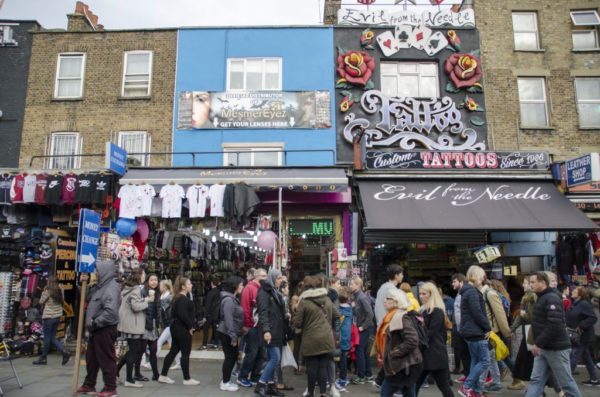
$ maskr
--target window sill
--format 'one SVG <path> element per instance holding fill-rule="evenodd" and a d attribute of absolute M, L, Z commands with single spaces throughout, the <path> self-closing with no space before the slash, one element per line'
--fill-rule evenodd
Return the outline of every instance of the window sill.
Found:
<path fill-rule="evenodd" d="M 83 101 L 84 98 L 83 97 L 71 98 L 61 98 L 54 97 L 50 99 L 53 102 L 72 102 Z"/>
<path fill-rule="evenodd" d="M 152 99 L 151 95 L 146 95 L 148 96 L 118 96 L 117 99 L 121 101 L 121 100 L 125 101 L 130 100 L 150 100 Z"/>
<path fill-rule="evenodd" d="M 593 127 L 579 127 L 579 130 L 586 131 L 600 131 L 600 126 L 597 126 Z"/>
<path fill-rule="evenodd" d="M 528 53 L 526 52 L 535 53 L 544 53 L 547 51 L 544 49 L 514 49 L 514 52 L 519 52 Z"/>
<path fill-rule="evenodd" d="M 523 126 L 519 125 L 519 129 L 522 130 L 532 131 L 539 130 L 552 131 L 556 129 L 555 127 L 551 126 Z"/>
<path fill-rule="evenodd" d="M 588 49 L 572 49 L 572 52 L 575 53 L 589 53 L 600 52 L 600 48 L 590 48 Z"/>

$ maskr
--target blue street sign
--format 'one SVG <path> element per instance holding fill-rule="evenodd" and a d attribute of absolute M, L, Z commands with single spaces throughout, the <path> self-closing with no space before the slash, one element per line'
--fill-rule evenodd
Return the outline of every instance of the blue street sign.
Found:
<path fill-rule="evenodd" d="M 120 147 L 110 142 L 106 142 L 105 161 L 105 168 L 106 168 L 120 175 L 124 175 L 126 171 L 127 159 L 128 155 L 127 151 Z"/>
<path fill-rule="evenodd" d="M 77 250 L 76 259 L 77 257 L 77 267 L 79 272 L 90 273 L 95 271 L 100 233 L 100 223 L 101 221 L 100 214 L 94 211 L 87 209 L 83 209 L 80 214 L 80 218 L 78 227 Z"/>
<path fill-rule="evenodd" d="M 592 153 L 570 160 L 566 161 L 566 169 L 567 187 L 570 187 L 600 180 L 600 159 L 598 153 Z"/>

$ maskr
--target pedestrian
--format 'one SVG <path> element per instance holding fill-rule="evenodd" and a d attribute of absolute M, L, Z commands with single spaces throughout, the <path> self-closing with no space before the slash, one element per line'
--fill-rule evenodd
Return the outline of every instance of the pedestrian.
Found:
<path fill-rule="evenodd" d="M 573 330 L 579 335 L 579 341 L 573 344 L 570 358 L 571 364 L 571 370 L 574 371 L 578 363 L 583 359 L 590 377 L 588 381 L 582 383 L 585 385 L 600 387 L 600 383 L 592 356 L 593 346 L 595 342 L 594 325 L 598 320 L 589 299 L 588 293 L 584 286 L 579 286 L 573 290 L 572 295 L 573 302 L 566 314 L 566 326 Z"/>
<path fill-rule="evenodd" d="M 406 295 L 395 289 L 390 289 L 387 294 L 385 305 L 388 311 L 378 328 L 376 338 L 376 347 L 378 354 L 378 363 L 384 368 L 385 376 L 380 392 L 380 397 L 392 397 L 396 392 L 401 392 L 403 397 L 415 397 L 415 385 L 421 373 L 423 366 L 423 358 L 419 346 L 419 338 L 416 326 L 417 319 L 413 317 L 414 311 L 407 312 L 411 304 Z"/>
<path fill-rule="evenodd" d="M 172 312 L 173 288 L 171 281 L 167 279 L 168 280 L 161 280 L 159 284 L 160 294 L 161 292 L 160 301 L 160 323 L 162 331 L 157 342 L 157 352 L 161 351 L 163 346 L 167 341 L 171 346 L 172 342 L 171 330 L 170 326 L 172 322 Z M 180 368 L 181 353 L 178 353 L 175 359 L 176 364 L 169 369 L 171 370 Z"/>
<path fill-rule="evenodd" d="M 222 283 L 221 297 L 217 331 L 219 335 L 225 358 L 222 367 L 222 380 L 220 384 L 220 390 L 225 391 L 234 392 L 238 390 L 238 386 L 231 381 L 231 374 L 237 360 L 244 319 L 244 313 L 238 298 L 244 288 L 243 279 L 237 276 L 232 276 Z"/>
<path fill-rule="evenodd" d="M 292 336 L 293 340 L 293 353 L 295 360 L 298 365 L 298 368 L 294 370 L 295 375 L 301 375 L 304 370 L 303 359 L 300 353 L 301 347 L 301 335 L 294 332 Z M 301 280 L 297 285 L 294 295 L 290 298 L 290 303 L 291 323 L 293 324 L 299 301 L 299 297 L 304 290 L 304 284 Z"/>
<path fill-rule="evenodd" d="M 157 360 L 157 349 L 158 331 L 160 320 L 160 308 L 161 306 L 159 293 L 157 293 L 159 284 L 158 278 L 156 274 L 151 274 L 146 277 L 146 282 L 142 292 L 142 298 L 151 298 L 145 311 L 145 321 L 144 346 L 143 351 L 149 350 L 149 362 L 153 375 L 152 380 L 157 382 L 159 375 Z M 145 354 L 142 354 L 136 363 L 136 373 L 141 375 L 140 368 L 141 361 Z M 139 380 L 144 381 L 149 381 L 146 377 L 142 376 Z"/>
<path fill-rule="evenodd" d="M 470 366 L 470 358 L 468 346 L 464 338 L 460 334 L 461 312 L 461 296 L 460 291 L 467 281 L 466 276 L 461 273 L 456 273 L 451 276 L 451 282 L 452 288 L 457 292 L 454 300 L 453 321 L 453 327 L 451 337 L 454 350 L 455 366 L 454 373 L 461 373 L 460 368 L 462 365 L 462 376 L 457 379 L 457 382 L 462 383 L 467 377 Z"/>
<path fill-rule="evenodd" d="M 285 317 L 285 312 L 283 298 L 278 290 L 283 279 L 280 271 L 276 269 L 272 268 L 268 272 L 266 280 L 261 280 L 261 287 L 258 292 L 256 300 L 259 318 L 258 323 L 259 335 L 261 335 L 267 356 L 267 362 L 254 391 L 259 396 L 264 397 L 268 395 L 274 395 L 280 397 L 285 395 L 277 390 L 274 383 L 274 378 L 275 372 L 281 361 L 281 349 L 286 342 Z"/>
<path fill-rule="evenodd" d="M 561 295 L 556 289 L 550 287 L 550 280 L 546 272 L 536 272 L 530 278 L 531 287 L 538 297 L 533 310 L 532 327 L 534 344 L 531 350 L 535 358 L 531 378 L 525 397 L 537 397 L 541 395 L 550 375 L 554 376 L 558 384 L 568 397 L 582 397 L 571 373 L 570 362 L 570 352 L 571 344 L 567 334 Z"/>
<path fill-rule="evenodd" d="M 256 298 L 262 281 L 266 279 L 267 273 L 264 269 L 258 268 L 254 274 L 254 279 L 248 283 L 242 292 L 241 299 L 241 305 L 244 312 L 244 317 L 243 332 L 245 335 L 244 357 L 238 377 L 237 384 L 244 387 L 252 387 L 253 383 L 258 382 L 264 359 L 261 337 L 258 328 L 258 313 L 256 305 Z"/>
<path fill-rule="evenodd" d="M 206 295 L 205 306 L 205 318 L 206 320 L 203 325 L 203 339 L 201 349 L 202 350 L 218 348 L 218 337 L 216 332 L 216 328 L 218 324 L 218 316 L 221 293 L 219 276 L 213 275 L 211 278 L 211 288 Z M 208 344 L 209 340 L 209 329 L 210 331 L 210 344 Z"/>
<path fill-rule="evenodd" d="M 468 270 L 466 275 L 468 282 L 464 284 L 460 291 L 461 298 L 460 315 L 460 324 L 459 331 L 461 336 L 466 340 L 469 351 L 470 359 L 470 363 L 469 374 L 458 391 L 459 395 L 466 397 L 477 397 L 482 395 L 483 391 L 483 382 L 482 375 L 486 374 L 490 365 L 490 356 L 488 346 L 489 333 L 491 332 L 490 324 L 486 313 L 486 309 L 483 296 L 479 289 L 482 287 L 486 276 L 484 270 L 480 267 L 476 265 L 472 265 Z"/>
<path fill-rule="evenodd" d="M 533 344 L 532 334 L 530 330 L 531 321 L 533 316 L 533 310 L 537 296 L 531 289 L 528 274 L 523 277 L 523 284 L 524 294 L 521 300 L 521 306 L 519 314 L 511 326 L 511 330 L 514 334 L 518 329 L 522 334 L 522 338 L 515 362 L 515 366 L 513 374 L 513 383 L 506 387 L 510 390 L 522 390 L 526 388 L 524 381 L 529 381 L 533 367 L 534 358 L 527 346 Z"/>
<path fill-rule="evenodd" d="M 287 281 L 282 281 L 279 290 L 284 302 L 285 316 L 285 329 L 290 330 L 292 326 L 291 319 L 290 303 L 289 290 L 289 286 Z M 276 371 L 276 380 L 277 378 L 276 387 L 279 390 L 290 391 L 294 390 L 294 388 L 285 384 L 283 377 L 283 369 L 280 363 Z M 282 356 L 283 354 L 283 347 L 282 349 Z M 292 337 L 289 334 L 288 337 Z"/>
<path fill-rule="evenodd" d="M 426 282 L 420 286 L 419 293 L 419 297 L 422 304 L 421 310 L 427 330 L 428 338 L 428 347 L 422 352 L 423 356 L 423 369 L 417 381 L 417 396 L 421 387 L 430 373 L 433 378 L 438 388 L 444 397 L 454 397 L 454 394 L 450 388 L 449 383 L 449 363 L 446 342 L 447 336 L 447 332 L 445 324 L 445 306 L 436 286 L 430 282 Z"/>
<path fill-rule="evenodd" d="M 511 300 L 510 295 L 500 280 L 489 280 L 490 286 L 498 295 L 503 306 L 508 325 L 510 331 L 511 317 L 511 313 L 510 309 L 511 305 Z M 503 360 L 497 362 L 500 370 L 500 378 L 503 382 L 509 372 L 514 372 L 514 364 L 510 356 L 510 355 Z M 508 337 L 501 333 L 499 336 L 506 345 L 510 347 L 510 334 Z"/>
<path fill-rule="evenodd" d="M 117 326 L 119 322 L 119 309 L 121 301 L 120 292 L 120 287 L 116 279 L 116 269 L 114 261 L 108 261 L 98 260 L 96 266 L 97 284 L 89 290 L 85 321 L 85 327 L 89 336 L 86 352 L 86 366 L 87 374 L 81 387 L 76 392 L 80 394 L 93 394 L 97 397 L 110 397 L 117 396 L 117 359 L 115 349 L 115 343 L 118 335 Z M 98 371 L 102 371 L 104 387 L 100 392 L 95 393 Z"/>
<path fill-rule="evenodd" d="M 47 357 L 49 353 L 51 345 L 54 345 L 58 351 L 62 352 L 62 365 L 66 365 L 70 358 L 70 354 L 63 344 L 56 338 L 57 329 L 60 323 L 60 318 L 63 314 L 64 292 L 59 286 L 54 276 L 49 276 L 47 282 L 47 284 L 43 291 L 39 303 L 45 306 L 42 313 L 43 333 L 43 348 L 41 357 L 32 363 L 35 365 L 47 365 Z"/>
<path fill-rule="evenodd" d="M 171 312 L 172 318 L 171 329 L 172 343 L 169 352 L 164 360 L 162 370 L 158 380 L 161 383 L 172 384 L 176 382 L 167 376 L 170 367 L 178 353 L 181 352 L 181 367 L 184 379 L 183 384 L 189 386 L 199 385 L 200 382 L 191 378 L 189 368 L 189 360 L 193 333 L 194 317 L 194 308 L 193 303 L 188 296 L 193 287 L 191 281 L 185 277 L 178 277 L 175 283 L 175 287 L 176 295 L 173 299 Z"/>
<path fill-rule="evenodd" d="M 350 300 L 351 292 L 346 288 L 341 288 L 338 297 L 340 305 L 339 309 L 340 315 L 340 334 L 339 339 L 340 343 L 339 378 L 336 382 L 336 384 L 338 391 L 347 391 L 346 389 L 349 383 L 347 375 L 348 369 L 348 357 L 351 347 L 351 330 L 353 314 L 352 313 L 352 308 L 349 302 Z"/>
<path fill-rule="evenodd" d="M 363 384 L 367 382 L 373 381 L 371 362 L 369 355 L 369 340 L 373 333 L 374 321 L 374 313 L 371 305 L 370 300 L 362 290 L 363 286 L 362 278 L 354 277 L 349 284 L 350 289 L 353 294 L 353 318 L 359 332 L 359 344 L 356 349 L 357 375 L 350 381 L 354 384 Z"/>
<path fill-rule="evenodd" d="M 307 371 L 308 397 L 313 397 L 317 382 L 319 387 L 320 396 L 325 396 L 327 392 L 327 369 L 332 358 L 335 347 L 334 333 L 331 325 L 335 318 L 339 318 L 339 313 L 329 298 L 327 289 L 323 287 L 321 278 L 314 276 L 306 276 L 303 281 L 305 290 L 300 297 L 294 321 L 294 327 L 302 336 L 302 352 L 306 365 Z"/>
<path fill-rule="evenodd" d="M 412 311 L 419 312 L 420 310 L 420 305 L 418 301 L 415 297 L 412 291 L 410 284 L 406 282 L 402 282 L 400 285 L 400 289 L 406 294 L 411 304 L 408 311 Z"/>

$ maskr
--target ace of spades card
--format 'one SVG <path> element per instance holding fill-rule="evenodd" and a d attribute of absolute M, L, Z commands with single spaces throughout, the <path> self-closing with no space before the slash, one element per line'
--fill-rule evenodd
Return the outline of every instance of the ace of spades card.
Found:
<path fill-rule="evenodd" d="M 413 31 L 411 36 L 409 40 L 409 44 L 413 47 L 419 50 L 423 50 L 428 40 L 432 33 L 432 30 L 424 26 L 417 26 Z"/>
<path fill-rule="evenodd" d="M 429 56 L 433 56 L 442 50 L 448 45 L 448 41 L 444 35 L 444 34 L 438 31 L 432 34 L 429 39 L 425 45 L 424 50 Z"/>
<path fill-rule="evenodd" d="M 394 35 L 391 31 L 386 31 L 379 35 L 378 35 L 376 39 L 384 56 L 388 57 L 394 54 L 399 51 L 400 47 L 397 40 Z"/>
<path fill-rule="evenodd" d="M 413 27 L 409 25 L 399 25 L 395 27 L 395 36 L 398 41 L 399 47 L 402 48 L 408 48 L 410 47 L 410 43 L 409 41 L 411 37 L 412 33 Z"/>

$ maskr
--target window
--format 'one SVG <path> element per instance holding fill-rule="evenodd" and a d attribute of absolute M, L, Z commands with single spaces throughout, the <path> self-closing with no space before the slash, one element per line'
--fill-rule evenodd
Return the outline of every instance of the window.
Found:
<path fill-rule="evenodd" d="M 79 98 L 83 96 L 83 88 L 85 61 L 85 54 L 60 54 L 58 60 L 57 72 L 54 97 L 59 98 Z"/>
<path fill-rule="evenodd" d="M 50 151 L 47 153 L 52 156 L 66 156 L 64 157 L 49 157 L 48 169 L 73 169 L 80 168 L 81 160 L 81 156 L 66 157 L 69 155 L 74 155 L 81 154 L 82 150 L 82 140 L 78 133 L 65 132 L 51 134 Z"/>
<path fill-rule="evenodd" d="M 600 77 L 598 78 L 575 78 L 575 85 L 579 118 L 579 127 L 600 127 Z"/>
<path fill-rule="evenodd" d="M 600 25 L 600 19 L 597 12 L 593 9 L 588 11 L 574 11 L 570 13 L 573 24 L 575 28 L 572 32 L 572 36 L 573 50 L 595 50 L 599 48 L 598 37 L 598 32 L 596 26 Z"/>
<path fill-rule="evenodd" d="M 282 89 L 282 63 L 280 58 L 250 58 L 234 59 L 230 58 L 228 61 L 227 86 L 227 91 L 233 91 L 237 90 L 242 91 L 273 90 L 277 91 Z"/>
<path fill-rule="evenodd" d="M 224 166 L 231 166 L 243 167 L 247 166 L 282 166 L 283 150 L 283 144 L 271 144 L 241 143 L 239 144 L 224 144 Z"/>
<path fill-rule="evenodd" d="M 598 49 L 598 35 L 596 30 L 576 30 L 572 32 L 573 49 L 575 50 Z"/>
<path fill-rule="evenodd" d="M 147 153 L 151 151 L 151 140 L 146 131 L 120 131 L 118 137 L 118 146 L 124 149 L 128 152 L 128 162 L 137 166 L 150 166 L 150 155 L 144 155 L 140 154 L 134 155 L 129 155 L 129 153 Z"/>
<path fill-rule="evenodd" d="M 544 78 L 518 78 L 518 89 L 520 106 L 521 122 L 521 127 L 549 127 L 549 122 L 547 100 Z"/>
<path fill-rule="evenodd" d="M 570 14 L 572 21 L 575 26 L 591 26 L 600 25 L 600 18 L 596 10 L 583 10 L 579 11 L 574 11 L 570 12 Z"/>
<path fill-rule="evenodd" d="M 537 12 L 513 12 L 512 17 L 514 37 L 515 50 L 539 50 L 540 48 L 538 31 L 537 20 Z"/>
<path fill-rule="evenodd" d="M 414 97 L 435 98 L 439 97 L 438 66 L 436 63 L 418 63 L 400 62 L 398 63 L 381 63 L 381 84 L 384 94 L 390 97 Z"/>
<path fill-rule="evenodd" d="M 122 97 L 132 97 L 149 96 L 151 91 L 152 59 L 152 51 L 132 51 L 125 53 L 124 58 L 123 83 L 122 90 Z"/>
<path fill-rule="evenodd" d="M 18 26 L 18 24 L 11 24 L 9 25 L 0 25 L 0 46 L 16 46 L 19 44 L 14 40 L 13 35 L 13 30 L 11 26 Z"/>

